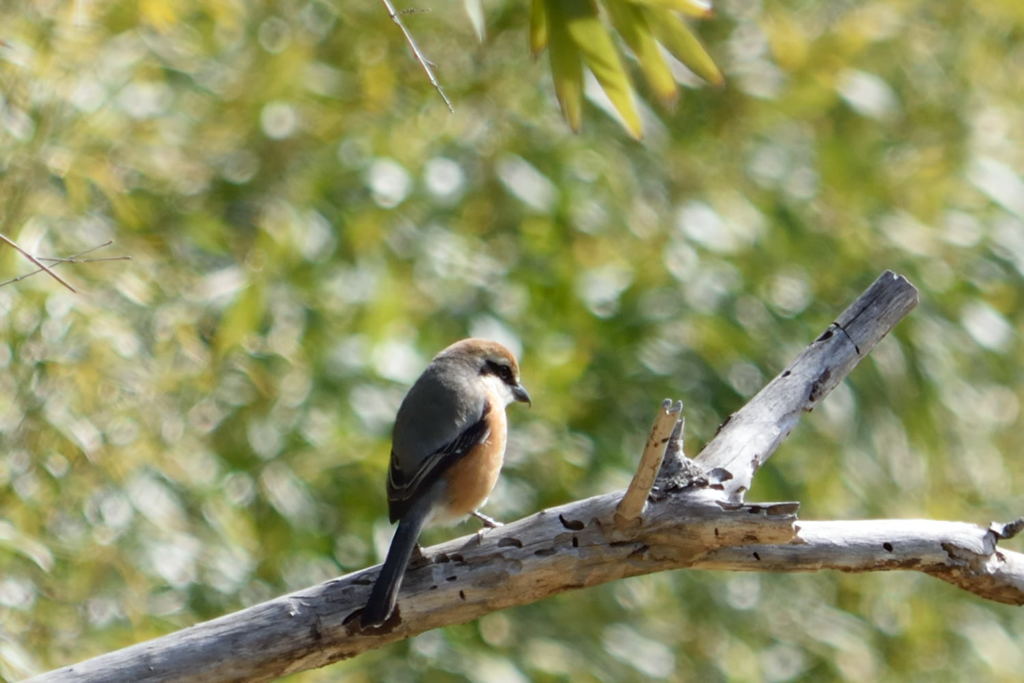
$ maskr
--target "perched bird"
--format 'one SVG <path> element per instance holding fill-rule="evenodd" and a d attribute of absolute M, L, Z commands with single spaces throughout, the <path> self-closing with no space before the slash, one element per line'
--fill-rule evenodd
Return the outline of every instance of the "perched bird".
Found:
<path fill-rule="evenodd" d="M 530 396 L 520 382 L 518 363 L 512 353 L 499 343 L 471 337 L 457 342 L 438 353 L 407 393 L 400 406 L 394 426 L 387 489 L 390 521 L 399 523 L 386 558 L 361 618 L 364 627 L 384 624 L 394 608 L 401 582 L 424 525 L 431 521 L 452 522 L 471 513 L 490 527 L 498 524 L 478 511 L 495 485 L 503 462 L 507 434 L 506 405 L 516 401 L 531 403 Z"/>

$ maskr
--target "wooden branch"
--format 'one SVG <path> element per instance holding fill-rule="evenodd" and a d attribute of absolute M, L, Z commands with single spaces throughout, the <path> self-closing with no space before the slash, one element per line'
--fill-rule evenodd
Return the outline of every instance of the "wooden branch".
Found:
<path fill-rule="evenodd" d="M 917 569 L 986 598 L 1010 604 L 1024 604 L 1024 555 L 997 548 L 997 542 L 1022 530 L 1024 520 L 985 528 L 963 523 L 902 520 L 843 522 L 797 522 L 798 503 L 743 504 L 739 501 L 757 469 L 792 429 L 801 412 L 814 406 L 917 301 L 916 291 L 902 278 L 887 272 L 785 371 L 736 414 L 705 449 L 694 477 L 694 463 L 681 456 L 681 423 L 677 421 L 653 492 L 649 480 L 665 447 L 662 420 L 668 423 L 669 407 L 663 406 L 638 473 L 628 492 L 616 492 L 549 509 L 505 526 L 432 547 L 407 571 L 397 609 L 385 625 L 363 629 L 359 617 L 380 567 L 370 568 L 232 614 L 40 676 L 36 681 L 187 681 L 266 680 L 337 661 L 434 628 L 469 621 L 500 609 L 530 603 L 569 590 L 668 569 L 698 568 L 746 571 L 867 571 Z M 621 523 L 627 513 L 634 524 Z"/>
<path fill-rule="evenodd" d="M 469 621 L 499 609 L 527 604 L 570 589 L 592 586 L 635 575 L 690 566 L 710 549 L 731 545 L 784 543 L 794 536 L 795 504 L 722 506 L 701 490 L 651 505 L 640 529 L 628 540 L 622 540 L 613 525 L 614 510 L 622 495 L 621 490 L 547 510 L 504 526 L 431 547 L 425 551 L 426 560 L 407 571 L 396 613 L 383 628 L 362 630 L 358 619 L 379 567 L 369 568 L 232 614 L 40 676 L 35 681 L 263 681 L 337 661 L 434 628 Z"/>
<path fill-rule="evenodd" d="M 918 302 L 918 292 L 904 277 L 886 270 L 867 290 L 844 311 L 791 365 L 768 384 L 743 407 L 727 419 L 718 432 L 694 460 L 708 472 L 717 468 L 726 471 L 730 476 L 720 477 L 725 492 L 731 500 L 741 500 L 750 487 L 753 476 L 794 428 L 803 412 L 811 411 Z"/>
<path fill-rule="evenodd" d="M 801 521 L 796 524 L 797 533 L 792 542 L 784 545 L 729 547 L 714 550 L 694 566 L 704 569 L 745 571 L 801 572 L 833 569 L 848 572 L 861 572 L 885 570 L 916 570 L 929 574 L 989 600 L 1014 605 L 1024 605 L 1024 554 L 997 548 L 997 541 L 1004 537 L 992 527 L 986 528 L 967 523 L 925 520 L 863 520 L 859 521 Z"/>
<path fill-rule="evenodd" d="M 836 522 L 796 522 L 796 503 L 726 504 L 713 500 L 706 489 L 695 489 L 649 506 L 643 525 L 626 541 L 611 521 L 622 492 L 603 495 L 545 511 L 482 534 L 471 535 L 426 549 L 424 562 L 410 569 L 403 585 L 399 614 L 381 629 L 361 630 L 358 618 L 379 568 L 369 568 L 232 614 L 40 676 L 33 681 L 261 681 L 328 664 L 434 628 L 469 621 L 499 609 L 530 603 L 567 590 L 592 586 L 635 575 L 682 568 L 744 571 L 801 572 L 834 569 L 845 571 L 921 570 L 980 596 L 1006 604 L 1024 605 L 1024 554 L 996 548 L 997 534 L 990 529 L 964 523 L 921 520 L 875 520 Z"/>
<path fill-rule="evenodd" d="M 630 484 L 617 507 L 615 514 L 615 525 L 622 526 L 638 522 L 644 510 L 645 505 L 661 466 L 669 440 L 675 426 L 681 421 L 679 417 L 682 409 L 682 402 L 664 399 L 650 432 L 637 470 Z"/>

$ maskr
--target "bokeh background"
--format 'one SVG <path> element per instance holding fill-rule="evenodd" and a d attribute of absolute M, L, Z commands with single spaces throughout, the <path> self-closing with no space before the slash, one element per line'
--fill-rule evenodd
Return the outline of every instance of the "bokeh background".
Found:
<path fill-rule="evenodd" d="M 390 421 L 406 387 L 436 350 L 469 333 L 501 339 L 519 351 L 534 408 L 512 411 L 509 463 L 486 511 L 504 520 L 626 485 L 661 398 L 685 400 L 690 454 L 886 267 L 905 274 L 921 289 L 922 303 L 798 429 L 757 478 L 750 500 L 800 500 L 804 518 L 922 517 L 986 523 L 1021 515 L 1024 285 L 1024 5 L 1017 0 L 722 1 L 712 19 L 694 24 L 727 79 L 712 89 L 675 64 L 683 92 L 673 108 L 656 105 L 636 78 L 646 136 L 631 140 L 594 84 L 588 85 L 582 133 L 573 135 L 559 115 L 546 59 L 528 53 L 528 2 L 414 3 L 434 11 L 404 16 L 456 106 L 449 114 L 378 2 L 43 1 L 0 3 L 0 230 L 39 256 L 66 256 L 114 239 L 94 256 L 130 255 L 132 260 L 60 266 L 77 296 L 42 274 L 0 288 L 0 677 L 14 679 L 141 641 L 379 561 L 389 538 L 383 491 Z M 1024 614 L 913 573 L 776 575 L 676 571 L 577 592 L 433 632 L 290 681 L 1017 680 L 1024 667 Z M 0 247 L 0 281 L 32 270 L 22 256 Z M 474 530 L 468 525 L 429 533 L 429 542 Z"/>

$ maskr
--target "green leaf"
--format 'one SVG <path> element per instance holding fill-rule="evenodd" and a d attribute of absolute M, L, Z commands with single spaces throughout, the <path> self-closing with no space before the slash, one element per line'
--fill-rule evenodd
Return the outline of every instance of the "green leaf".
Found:
<path fill-rule="evenodd" d="M 569 35 L 581 53 L 584 61 L 598 81 L 614 107 L 620 115 L 628 132 L 638 139 L 642 134 L 642 126 L 633 96 L 633 89 L 618 52 L 608 32 L 599 18 L 596 6 L 589 0 L 548 0 L 549 20 L 553 27 L 556 15 L 563 19 Z"/>
<path fill-rule="evenodd" d="M 565 118 L 573 130 L 579 132 L 582 122 L 582 106 L 583 84 L 582 60 L 579 50 L 569 34 L 567 26 L 567 17 L 561 12 L 559 2 L 546 2 L 547 18 L 547 36 L 549 44 L 552 74 L 556 95 Z"/>
<path fill-rule="evenodd" d="M 531 50 L 534 56 L 538 55 L 544 50 L 548 43 L 548 24 L 547 26 L 548 14 L 544 0 L 532 0 L 531 3 L 529 36 Z"/>
<path fill-rule="evenodd" d="M 664 8 L 681 12 L 689 16 L 700 18 L 707 18 L 713 14 L 713 10 L 710 3 L 706 3 L 699 0 L 626 0 L 633 4 L 646 5 Z"/>
<path fill-rule="evenodd" d="M 714 85 L 721 85 L 724 81 L 722 74 L 699 40 L 684 22 L 669 10 L 660 7 L 646 6 L 643 10 L 659 41 L 678 59 L 700 77 Z"/>
<path fill-rule="evenodd" d="M 224 314 L 217 329 L 215 341 L 215 347 L 218 355 L 222 355 L 243 342 L 246 336 L 257 330 L 263 318 L 264 312 L 264 288 L 261 282 L 253 281 L 240 292 Z"/>
<path fill-rule="evenodd" d="M 0 548 L 22 555 L 32 561 L 41 569 L 46 572 L 52 571 L 54 564 L 54 557 L 48 548 L 41 542 L 23 533 L 5 520 L 0 520 Z"/>
<path fill-rule="evenodd" d="M 664 102 L 670 102 L 675 99 L 678 89 L 672 73 L 664 59 L 643 11 L 635 5 L 624 0 L 602 0 L 607 9 L 613 25 L 636 56 L 646 79 L 657 97 Z"/>

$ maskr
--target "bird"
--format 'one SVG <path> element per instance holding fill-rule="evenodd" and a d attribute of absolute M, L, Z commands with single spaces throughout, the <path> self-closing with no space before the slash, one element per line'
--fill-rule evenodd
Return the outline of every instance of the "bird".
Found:
<path fill-rule="evenodd" d="M 360 618 L 364 627 L 382 626 L 392 614 L 404 574 L 425 525 L 433 522 L 452 523 L 472 514 L 489 527 L 500 525 L 479 511 L 496 484 L 504 458 L 507 436 L 506 406 L 517 401 L 532 405 L 531 397 L 520 381 L 519 365 L 513 353 L 498 342 L 477 338 L 468 338 L 456 342 L 437 353 L 400 403 L 393 428 L 389 468 L 386 487 L 390 522 L 399 522 L 384 562 Z"/>

